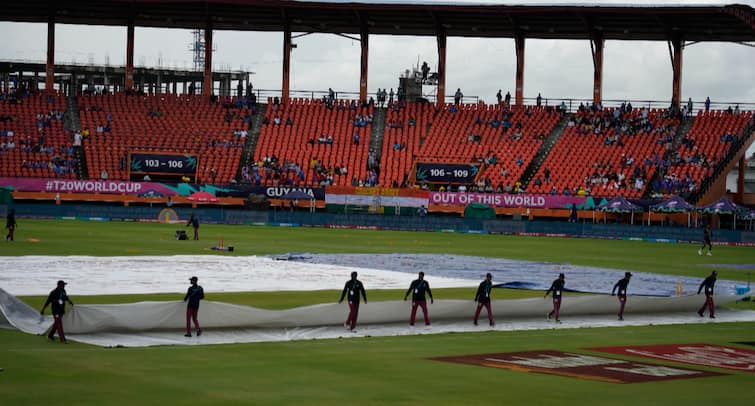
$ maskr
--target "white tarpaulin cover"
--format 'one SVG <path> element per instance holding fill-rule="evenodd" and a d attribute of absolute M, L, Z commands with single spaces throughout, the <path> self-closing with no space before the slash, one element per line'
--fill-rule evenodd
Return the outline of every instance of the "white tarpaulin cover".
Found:
<path fill-rule="evenodd" d="M 272 258 L 255 256 L 178 255 L 174 256 L 126 256 L 104 257 L 82 256 L 24 256 L 3 258 L 3 271 L 0 275 L 0 286 L 13 295 L 47 295 L 55 286 L 55 280 L 62 279 L 68 282 L 67 290 L 75 302 L 75 297 L 81 295 L 156 293 L 177 292 L 177 297 L 182 298 L 189 284 L 187 279 L 195 274 L 206 292 L 297 291 L 330 289 L 341 290 L 352 271 L 357 271 L 368 292 L 372 289 L 406 289 L 416 276 L 402 272 L 364 267 L 360 268 L 327 264 L 315 264 L 276 260 Z M 428 279 L 432 288 L 453 287 L 469 287 L 474 289 L 480 281 L 477 274 L 470 279 L 437 276 L 428 274 Z"/>
<path fill-rule="evenodd" d="M 106 305 L 79 305 L 66 314 L 63 319 L 66 331 L 73 334 L 84 333 L 138 331 L 168 329 L 180 329 L 185 327 L 185 303 L 180 301 L 167 302 L 142 302 L 130 304 Z M 344 304 L 320 304 L 284 310 L 267 310 L 219 302 L 205 301 L 200 305 L 199 318 L 204 328 L 283 328 L 337 326 L 343 323 L 348 309 Z M 633 297 L 628 301 L 625 312 L 635 314 L 696 312 L 704 300 L 702 296 L 685 296 L 671 298 Z M 408 319 L 410 302 L 400 301 L 383 301 L 364 304 L 360 307 L 359 324 L 379 324 L 406 323 Z M 618 311 L 617 298 L 609 296 L 576 296 L 564 299 L 561 313 L 564 317 L 590 315 L 605 315 L 613 317 Z M 499 319 L 540 318 L 553 307 L 550 301 L 539 298 L 492 301 L 493 314 Z M 432 306 L 428 303 L 431 320 L 442 321 L 470 320 L 475 308 L 475 302 L 462 300 L 437 300 Z M 721 304 L 736 300 L 735 296 L 717 296 L 716 300 Z"/>
<path fill-rule="evenodd" d="M 162 302 L 145 302 L 111 305 L 78 305 L 70 308 L 62 320 L 69 339 L 102 346 L 140 346 L 186 344 L 208 344 L 334 338 L 345 336 L 380 336 L 475 331 L 489 328 L 470 325 L 475 308 L 474 302 L 461 300 L 439 300 L 428 306 L 433 326 L 422 327 L 421 309 L 418 315 L 418 327 L 411 329 L 407 326 L 411 302 L 397 301 L 371 302 L 361 305 L 359 319 L 359 334 L 346 333 L 341 326 L 348 312 L 346 304 L 321 304 L 285 310 L 268 310 L 219 302 L 205 301 L 200 305 L 199 320 L 205 334 L 200 337 L 186 338 L 182 336 L 185 325 L 185 303 L 180 301 Z M 685 323 L 705 321 L 694 313 L 704 301 L 704 296 L 686 296 L 669 298 L 647 297 L 630 297 L 626 306 L 626 322 L 616 322 L 617 301 L 613 296 L 565 296 L 560 317 L 566 321 L 561 327 L 588 327 Z M 545 322 L 544 316 L 551 308 L 551 299 L 530 298 L 526 299 L 493 301 L 493 310 L 497 323 L 494 330 L 513 330 L 550 328 L 555 325 Z M 41 317 L 37 312 L 0 288 L 0 324 L 12 326 L 29 333 L 42 334 L 51 324 L 51 319 Z M 755 321 L 755 311 L 725 311 L 718 314 L 719 321 Z M 737 296 L 716 296 L 718 305 L 737 300 Z M 480 321 L 481 326 L 486 324 L 484 309 Z"/>

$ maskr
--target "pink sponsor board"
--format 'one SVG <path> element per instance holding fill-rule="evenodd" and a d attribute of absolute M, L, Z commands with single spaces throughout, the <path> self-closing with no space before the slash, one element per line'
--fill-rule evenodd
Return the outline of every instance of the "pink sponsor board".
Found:
<path fill-rule="evenodd" d="M 49 192 L 72 193 L 93 193 L 116 194 L 139 195 L 151 192 L 156 194 L 165 195 L 176 195 L 177 193 L 171 189 L 160 183 L 148 182 L 133 182 L 125 181 L 60 179 L 38 178 L 0 178 L 0 186 L 9 186 L 18 191 L 29 192 Z"/>
<path fill-rule="evenodd" d="M 454 192 L 431 192 L 429 196 L 429 203 L 435 205 L 465 206 L 474 203 L 480 203 L 495 207 L 512 207 L 552 209 L 567 208 L 574 204 L 578 206 L 583 205 L 587 199 L 583 197 L 570 196 L 535 195 L 529 194 L 497 194 Z"/>

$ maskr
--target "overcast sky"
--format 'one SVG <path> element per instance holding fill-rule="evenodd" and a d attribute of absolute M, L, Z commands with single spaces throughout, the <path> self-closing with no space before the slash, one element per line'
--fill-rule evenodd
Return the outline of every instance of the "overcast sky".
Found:
<path fill-rule="evenodd" d="M 715 101 L 755 102 L 755 48 L 731 43 L 699 43 L 685 48 L 683 64 L 683 99 L 703 100 L 708 95 Z M 604 99 L 636 99 L 669 100 L 671 92 L 671 67 L 667 44 L 663 42 L 606 41 L 604 57 Z M 589 41 L 526 40 L 525 97 L 535 97 L 540 91 L 545 98 L 591 98 L 593 72 Z M 460 87 L 467 96 L 475 95 L 491 103 L 498 88 L 514 93 L 515 55 L 512 39 L 484 39 L 449 37 L 447 51 L 447 94 Z M 322 90 L 330 87 L 340 91 L 358 91 L 360 42 L 333 35 L 315 34 L 295 39 L 298 48 L 293 50 L 291 88 L 295 90 Z M 281 89 L 282 33 L 216 31 L 214 37 L 216 51 L 213 58 L 214 69 L 254 71 L 253 83 L 256 88 Z M 415 37 L 372 35 L 370 41 L 369 90 L 397 87 L 400 73 L 425 60 L 434 68 L 437 64 L 437 47 L 434 37 Z M 55 58 L 58 63 L 69 62 L 120 65 L 125 64 L 126 28 L 120 27 L 86 26 L 57 24 Z M 192 56 L 189 50 L 192 35 L 190 30 L 135 28 L 135 62 L 136 66 L 192 67 Z M 28 60 L 41 62 L 45 60 L 46 24 L 0 23 L 0 38 L 4 39 L 0 52 L 0 59 Z M 693 1 L 671 4 L 724 4 L 732 1 Z M 632 2 L 604 0 L 587 4 L 626 4 Z M 755 0 L 736 2 L 755 6 Z M 469 3 L 501 3 L 476 0 Z M 536 3 L 566 3 L 554 0 Z"/>

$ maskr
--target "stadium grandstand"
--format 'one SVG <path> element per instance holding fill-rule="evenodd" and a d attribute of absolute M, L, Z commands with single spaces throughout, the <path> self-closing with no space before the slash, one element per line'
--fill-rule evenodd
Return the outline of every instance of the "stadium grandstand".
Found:
<path fill-rule="evenodd" d="M 364 187 L 606 198 L 655 199 L 679 195 L 702 205 L 725 195 L 725 176 L 736 165 L 745 168 L 745 152 L 754 140 L 752 105 L 725 109 L 698 101 L 690 111 L 681 94 L 681 61 L 684 43 L 703 41 L 747 42 L 755 39 L 753 9 L 747 6 L 531 6 L 314 2 L 206 1 L 200 9 L 193 2 L 117 1 L 97 2 L 74 0 L 59 4 L 39 0 L 8 5 L 3 21 L 44 22 L 54 32 L 55 23 L 100 24 L 127 27 L 126 67 L 103 75 L 104 70 L 57 66 L 54 59 L 54 34 L 48 36 L 48 58 L 45 64 L 0 64 L 2 76 L 0 177 L 169 182 L 226 187 L 230 185 L 320 187 Z M 516 88 L 512 100 L 493 104 L 450 101 L 445 93 L 447 37 L 513 38 L 516 45 Z M 673 73 L 671 103 L 636 104 L 602 99 L 603 49 L 606 39 L 668 41 Z M 362 45 L 359 94 L 324 92 L 305 98 L 290 89 L 291 33 L 298 31 L 358 35 Z M 524 98 L 524 43 L 527 38 L 590 40 L 595 71 L 592 100 L 546 101 Z M 432 35 L 438 40 L 439 67 L 432 81 L 414 71 L 409 79 L 419 90 L 413 94 L 404 80 L 403 96 L 386 103 L 367 87 L 368 39 L 370 34 Z M 245 30 L 284 32 L 282 89 L 269 92 L 251 88 L 248 75 L 212 72 L 212 32 L 219 29 Z M 159 75 L 134 69 L 134 26 L 204 29 L 204 71 L 192 73 L 164 70 Z M 470 177 L 427 176 L 425 170 L 455 169 L 473 167 Z M 192 170 L 144 169 L 152 160 L 158 165 L 190 165 Z M 434 88 L 431 101 L 406 95 L 420 95 L 427 84 Z M 740 186 L 734 198 L 740 203 L 751 200 Z M 429 12 L 435 24 L 417 15 Z"/>

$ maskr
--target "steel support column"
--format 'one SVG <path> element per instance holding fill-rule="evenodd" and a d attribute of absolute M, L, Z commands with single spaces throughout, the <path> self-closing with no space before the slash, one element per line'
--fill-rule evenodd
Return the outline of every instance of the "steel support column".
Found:
<path fill-rule="evenodd" d="M 514 37 L 517 65 L 515 91 L 515 105 L 523 105 L 524 91 L 524 79 L 525 57 L 525 37 L 523 33 L 516 33 Z"/>
<path fill-rule="evenodd" d="M 47 37 L 47 47 L 46 70 L 46 81 L 45 90 L 48 91 L 54 90 L 54 63 L 55 41 L 55 23 L 54 16 L 48 16 Z"/>
<path fill-rule="evenodd" d="M 213 31 L 211 22 L 208 22 L 204 32 L 205 42 L 205 50 L 204 71 L 202 93 L 203 97 L 207 99 L 211 98 L 213 93 L 212 57 L 213 43 Z"/>
<path fill-rule="evenodd" d="M 367 24 L 363 22 L 361 27 L 360 36 L 361 49 L 360 70 L 360 100 L 367 100 L 368 86 L 368 65 L 369 33 L 367 28 Z"/>
<path fill-rule="evenodd" d="M 671 47 L 673 47 L 672 56 L 672 67 L 673 71 L 672 88 L 672 102 L 675 106 L 679 106 L 681 99 L 682 75 L 683 42 L 680 37 L 676 37 L 671 42 Z"/>
<path fill-rule="evenodd" d="M 436 33 L 438 52 L 438 77 L 436 101 L 436 106 L 441 107 L 445 105 L 445 96 L 446 74 L 447 37 L 445 28 L 441 26 L 437 26 Z"/>
<path fill-rule="evenodd" d="M 591 39 L 591 47 L 594 69 L 593 103 L 594 105 L 602 104 L 602 80 L 603 66 L 604 42 L 605 42 L 601 33 L 594 33 Z"/>
<path fill-rule="evenodd" d="M 283 39 L 283 55 L 282 78 L 282 90 L 281 94 L 283 103 L 289 99 L 290 87 L 291 54 L 292 44 L 290 25 L 286 22 L 284 26 Z"/>
<path fill-rule="evenodd" d="M 127 29 L 127 39 L 126 56 L 125 79 L 124 85 L 126 91 L 130 91 L 134 90 L 134 22 L 133 18 L 129 18 Z"/>

